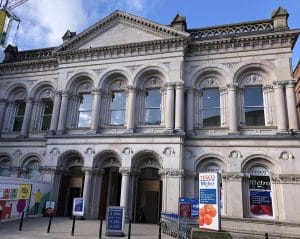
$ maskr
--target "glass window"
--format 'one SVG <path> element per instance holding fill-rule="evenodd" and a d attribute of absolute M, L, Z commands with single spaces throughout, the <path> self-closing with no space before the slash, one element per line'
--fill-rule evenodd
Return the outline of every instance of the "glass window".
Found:
<path fill-rule="evenodd" d="M 42 121 L 41 130 L 49 130 L 50 128 L 52 114 L 53 108 L 53 101 L 49 99 L 45 100 L 43 100 L 43 109 L 41 117 L 42 117 Z"/>
<path fill-rule="evenodd" d="M 158 89 L 155 89 L 151 90 L 147 90 L 147 92 L 145 102 L 145 124 L 148 125 L 159 125 L 161 122 L 161 112 L 160 108 L 161 104 L 161 97 L 160 90 Z"/>
<path fill-rule="evenodd" d="M 245 122 L 246 127 L 247 126 L 261 126 L 265 125 L 264 114 L 263 96 L 262 87 L 260 86 L 256 86 L 252 87 L 247 87 L 245 88 L 244 99 Z"/>
<path fill-rule="evenodd" d="M 272 198 L 271 183 L 268 170 L 261 166 L 256 166 L 251 168 L 250 172 L 249 187 L 249 213 L 250 217 L 266 219 L 273 219 Z"/>
<path fill-rule="evenodd" d="M 10 161 L 7 159 L 5 159 L 1 161 L 0 164 L 0 176 L 4 176 L 9 177 L 10 175 Z"/>
<path fill-rule="evenodd" d="M 111 115 L 110 124 L 113 125 L 124 125 L 125 121 L 126 102 L 126 96 L 124 92 L 116 92 L 112 93 L 112 99 L 110 109 Z"/>
<path fill-rule="evenodd" d="M 220 96 L 219 89 L 205 89 L 204 91 L 203 89 L 202 102 L 202 111 L 203 127 L 211 127 L 220 126 Z"/>
<path fill-rule="evenodd" d="M 78 127 L 90 127 L 91 123 L 92 113 L 92 106 L 93 98 L 91 94 L 80 94 L 80 98 L 79 113 L 78 123 Z"/>
<path fill-rule="evenodd" d="M 21 131 L 23 121 L 25 113 L 26 104 L 25 101 L 17 101 L 17 103 L 14 119 L 13 127 L 13 131 Z"/>
<path fill-rule="evenodd" d="M 30 179 L 39 179 L 40 173 L 40 166 L 39 162 L 35 161 L 33 161 L 29 163 L 26 168 L 27 168 L 27 177 Z"/>

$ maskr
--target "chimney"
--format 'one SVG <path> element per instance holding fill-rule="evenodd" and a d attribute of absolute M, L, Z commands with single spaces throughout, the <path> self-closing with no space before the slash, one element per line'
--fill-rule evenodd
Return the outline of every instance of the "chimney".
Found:
<path fill-rule="evenodd" d="M 279 7 L 278 9 L 273 11 L 272 14 L 272 18 L 275 30 L 281 30 L 279 29 L 285 30 L 283 29 L 288 29 L 288 19 L 289 15 L 286 9 Z"/>
<path fill-rule="evenodd" d="M 186 31 L 187 29 L 186 18 L 183 16 L 179 16 L 181 15 L 177 14 L 171 23 L 171 27 L 172 27 L 177 30 L 182 31 Z"/>

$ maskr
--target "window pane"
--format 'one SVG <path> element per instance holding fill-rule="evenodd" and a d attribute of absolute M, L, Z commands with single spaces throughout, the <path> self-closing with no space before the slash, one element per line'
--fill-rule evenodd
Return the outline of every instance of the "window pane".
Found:
<path fill-rule="evenodd" d="M 0 176 L 3 176 L 10 177 L 10 173 L 11 175 L 10 170 L 9 168 L 1 168 L 0 166 Z"/>
<path fill-rule="evenodd" d="M 111 110 L 116 110 L 125 109 L 126 103 L 126 97 L 124 92 L 117 92 L 113 93 L 113 94 L 111 106 Z"/>
<path fill-rule="evenodd" d="M 204 127 L 211 126 L 220 126 L 220 109 L 209 109 L 207 110 L 203 110 L 203 125 Z"/>
<path fill-rule="evenodd" d="M 248 87 L 245 89 L 244 102 L 245 106 L 263 106 L 263 97 L 262 88 L 260 87 Z"/>
<path fill-rule="evenodd" d="M 15 117 L 14 120 L 13 131 L 21 131 L 23 119 L 23 117 Z"/>
<path fill-rule="evenodd" d="M 220 99 L 219 90 L 217 89 L 207 89 L 203 91 L 202 101 L 203 109 L 215 108 L 215 107 L 219 108 L 220 106 Z"/>
<path fill-rule="evenodd" d="M 16 116 L 23 116 L 25 113 L 26 103 L 23 101 L 19 101 L 17 104 L 17 111 Z"/>
<path fill-rule="evenodd" d="M 80 105 L 79 109 L 80 111 L 83 110 L 91 110 L 92 108 L 92 104 L 93 98 L 91 94 L 81 94 L 80 97 Z"/>
<path fill-rule="evenodd" d="M 145 124 L 150 125 L 159 125 L 161 122 L 161 113 L 160 109 L 146 109 L 145 112 Z"/>
<path fill-rule="evenodd" d="M 80 112 L 79 114 L 78 127 L 90 127 L 91 123 L 92 114 L 91 111 L 87 111 L 89 112 Z"/>
<path fill-rule="evenodd" d="M 43 113 L 44 115 L 48 114 L 52 114 L 53 108 L 53 102 L 50 100 L 45 100 L 44 103 L 44 113 Z"/>
<path fill-rule="evenodd" d="M 51 115 L 49 116 L 43 116 L 42 121 L 42 125 L 41 130 L 48 130 L 50 129 L 51 119 Z"/>
<path fill-rule="evenodd" d="M 260 86 L 256 86 L 258 87 L 249 87 L 245 88 L 244 99 L 245 122 L 246 127 L 247 126 L 264 126 L 265 124 L 264 116 L 263 97 L 262 87 Z"/>
<path fill-rule="evenodd" d="M 152 107 L 159 108 L 161 103 L 161 97 L 160 90 L 156 90 L 158 89 L 154 90 L 149 90 L 147 91 L 146 102 L 145 107 L 148 108 Z"/>
<path fill-rule="evenodd" d="M 124 125 L 125 121 L 125 110 L 118 110 L 114 111 L 111 111 L 111 125 Z"/>

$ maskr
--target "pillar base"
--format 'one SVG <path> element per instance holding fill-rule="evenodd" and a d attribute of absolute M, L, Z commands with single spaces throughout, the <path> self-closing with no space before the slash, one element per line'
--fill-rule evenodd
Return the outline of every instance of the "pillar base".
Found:
<path fill-rule="evenodd" d="M 240 132 L 238 131 L 230 131 L 229 133 L 228 131 L 228 136 L 235 136 L 240 135 Z"/>
<path fill-rule="evenodd" d="M 168 128 L 163 131 L 165 133 L 170 133 L 168 134 L 174 133 L 174 129 L 172 128 Z"/>
<path fill-rule="evenodd" d="M 124 133 L 127 134 L 133 134 L 134 133 L 134 129 L 126 129 Z"/>
<path fill-rule="evenodd" d="M 27 138 L 29 136 L 22 135 L 18 135 L 17 138 Z"/>
<path fill-rule="evenodd" d="M 95 129 L 92 129 L 88 131 L 88 134 L 97 134 L 99 131 Z"/>

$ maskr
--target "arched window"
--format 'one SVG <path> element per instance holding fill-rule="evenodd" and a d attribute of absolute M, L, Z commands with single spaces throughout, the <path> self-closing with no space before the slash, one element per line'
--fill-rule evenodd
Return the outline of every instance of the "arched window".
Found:
<path fill-rule="evenodd" d="M 20 87 L 18 88 L 13 90 L 13 91 L 9 97 L 9 103 L 6 109 L 4 120 L 4 126 L 3 130 L 6 131 L 19 132 L 21 131 L 25 113 L 26 108 L 26 104 L 25 100 L 27 96 L 26 90 L 24 88 Z"/>
<path fill-rule="evenodd" d="M 111 95 L 110 114 L 110 124 L 113 125 L 124 125 L 125 123 L 126 102 L 126 97 L 125 92 L 115 91 L 113 91 Z"/>
<path fill-rule="evenodd" d="M 248 210 L 249 216 L 254 218 L 269 219 L 273 219 L 274 217 L 273 209 L 272 192 L 270 177 L 268 169 L 261 165 L 253 166 L 249 171 L 250 175 L 249 181 L 248 196 Z"/>
<path fill-rule="evenodd" d="M 11 174 L 10 170 L 11 164 L 11 162 L 9 158 L 4 157 L 0 157 L 0 176 L 4 176 L 9 177 Z"/>
<path fill-rule="evenodd" d="M 67 127 L 70 128 L 90 128 L 91 126 L 92 110 L 93 101 L 93 97 L 91 93 L 92 89 L 92 84 L 90 80 L 85 78 L 80 78 L 80 81 L 75 82 L 72 86 L 70 90 L 70 96 L 68 104 Z"/>
<path fill-rule="evenodd" d="M 29 162 L 28 163 L 26 166 L 26 172 L 27 178 L 32 179 L 39 179 L 40 177 L 40 164 L 38 160 L 37 160 L 34 159 Z"/>

